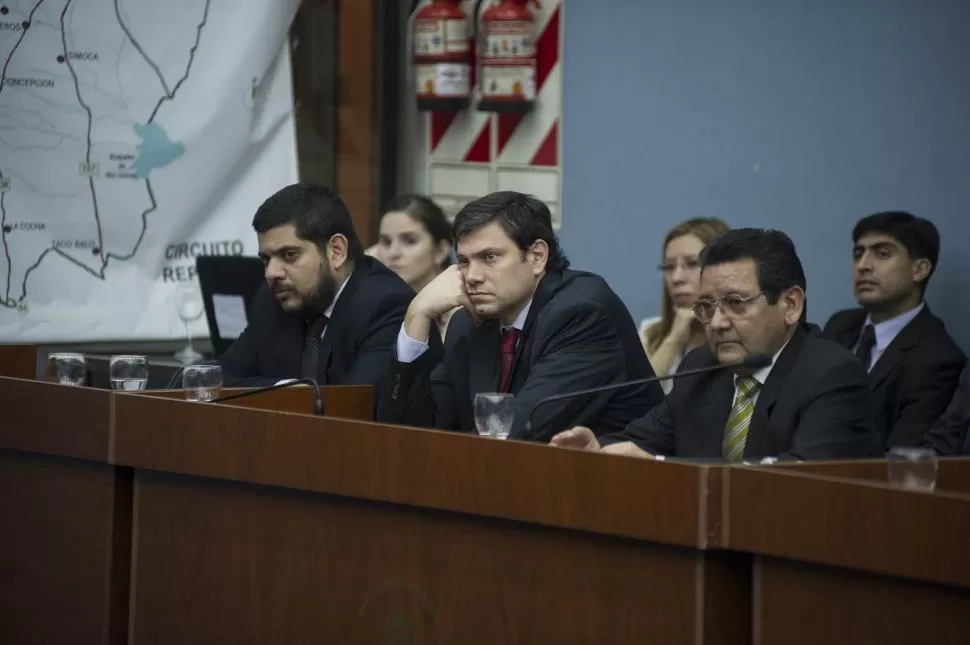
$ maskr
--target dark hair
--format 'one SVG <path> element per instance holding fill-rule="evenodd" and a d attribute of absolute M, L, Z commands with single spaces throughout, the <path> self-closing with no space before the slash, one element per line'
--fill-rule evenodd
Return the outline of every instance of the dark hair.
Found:
<path fill-rule="evenodd" d="M 543 202 L 532 196 L 512 191 L 499 191 L 475 200 L 465 205 L 456 216 L 454 223 L 454 234 L 456 243 L 466 236 L 486 226 L 496 220 L 506 233 L 523 252 L 538 240 L 542 240 L 548 245 L 549 251 L 547 270 L 561 271 L 569 267 L 569 260 L 562 251 L 552 226 L 552 220 L 550 210 Z"/>
<path fill-rule="evenodd" d="M 442 241 L 452 244 L 452 227 L 441 208 L 429 198 L 418 194 L 405 194 L 396 197 L 390 201 L 381 213 L 381 217 L 391 212 L 404 212 L 425 228 L 436 245 Z M 451 264 L 451 258 L 447 256 L 441 265 L 443 269 Z"/>
<path fill-rule="evenodd" d="M 348 239 L 348 256 L 353 261 L 358 261 L 363 255 L 363 250 L 354 228 L 351 216 L 344 202 L 335 194 L 325 187 L 308 183 L 298 183 L 283 188 L 264 201 L 255 214 L 252 225 L 256 233 L 264 233 L 272 229 L 286 225 L 293 225 L 298 238 L 315 243 L 322 252 L 331 238 L 339 233 Z"/>
<path fill-rule="evenodd" d="M 860 238 L 868 234 L 876 233 L 886 235 L 897 241 L 905 247 L 910 257 L 914 259 L 927 259 L 931 264 L 931 269 L 921 286 L 923 292 L 937 266 L 940 247 L 940 238 L 936 226 L 928 220 L 917 217 L 905 211 L 887 211 L 873 214 L 858 221 L 853 230 L 853 243 L 857 243 Z"/>
<path fill-rule="evenodd" d="M 782 292 L 796 286 L 806 291 L 806 279 L 802 264 L 796 252 L 794 244 L 788 235 L 780 231 L 774 230 L 744 228 L 731 230 L 718 237 L 700 253 L 701 271 L 708 267 L 748 259 L 753 260 L 756 265 L 759 288 L 763 291 L 769 304 L 776 304 Z M 805 321 L 805 310 L 801 319 Z"/>

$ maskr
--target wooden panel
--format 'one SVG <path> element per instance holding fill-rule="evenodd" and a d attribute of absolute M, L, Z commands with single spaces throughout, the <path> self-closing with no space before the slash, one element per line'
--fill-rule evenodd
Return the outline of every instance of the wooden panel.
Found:
<path fill-rule="evenodd" d="M 857 480 L 829 478 L 780 470 L 749 468 L 730 468 L 725 471 L 729 525 L 726 543 L 733 550 L 791 558 L 801 561 L 841 566 L 857 570 L 970 588 L 970 551 L 967 547 L 967 537 L 970 533 L 970 496 L 950 493 L 925 493 Z"/>
<path fill-rule="evenodd" d="M 127 466 L 263 484 L 506 518 L 679 544 L 705 546 L 711 543 L 705 519 L 708 467 L 651 461 L 553 448 L 537 444 L 494 440 L 468 435 L 221 406 L 203 406 L 182 401 L 118 393 L 116 397 L 116 463 Z"/>
<path fill-rule="evenodd" d="M 136 476 L 136 533 L 132 645 L 169 645 L 173 643 L 340 643 L 513 644 L 554 643 L 744 643 L 748 632 L 734 632 L 730 621 L 704 636 L 697 630 L 704 622 L 704 560 L 699 551 L 426 510 L 208 480 L 139 472 Z M 721 580 L 718 591 L 745 596 L 743 581 Z M 482 483 L 480 493 L 488 495 L 492 488 Z"/>
<path fill-rule="evenodd" d="M 28 379 L 37 379 L 37 369 L 38 351 L 36 345 L 0 345 L 0 376 Z"/>
<path fill-rule="evenodd" d="M 888 478 L 888 461 L 884 459 L 878 460 L 860 460 L 856 461 L 777 463 L 771 468 L 784 468 L 794 472 L 818 474 L 835 477 L 843 477 L 885 483 Z M 937 490 L 944 492 L 970 493 L 970 457 L 949 457 L 938 459 Z"/>
<path fill-rule="evenodd" d="M 899 579 L 766 558 L 755 569 L 755 645 L 857 645 L 863 643 L 886 645 L 932 644 L 937 645 L 966 645 L 970 631 L 970 591 Z"/>
<path fill-rule="evenodd" d="M 326 416 L 362 420 L 373 420 L 373 388 L 369 386 L 325 386 L 320 388 Z M 259 393 L 247 397 L 221 403 L 221 405 L 274 411 L 313 414 L 315 398 L 311 389 L 307 387 L 294 387 Z M 176 399 L 184 399 L 184 390 L 147 390 L 139 393 L 140 395 Z M 244 392 L 248 388 L 227 388 L 221 391 L 222 396 Z"/>
<path fill-rule="evenodd" d="M 5 416 L 0 424 L 0 447 L 107 462 L 109 449 L 111 391 L 67 386 L 46 382 L 0 377 L 0 408 Z"/>
<path fill-rule="evenodd" d="M 348 207 L 354 221 L 355 229 L 365 249 L 374 242 L 374 219 L 380 206 L 376 202 L 380 160 L 378 156 L 379 133 L 376 115 L 376 80 L 375 49 L 380 44 L 374 39 L 376 17 L 373 1 L 342 1 L 338 4 L 339 47 L 338 58 L 339 80 L 338 84 L 339 100 L 336 150 L 337 154 L 336 174 L 337 191 Z"/>
<path fill-rule="evenodd" d="M 130 550 L 131 472 L 118 472 L 109 465 L 0 449 L 0 624 L 0 642 L 12 644 L 59 645 L 64 643 L 121 644 L 126 640 Z"/>

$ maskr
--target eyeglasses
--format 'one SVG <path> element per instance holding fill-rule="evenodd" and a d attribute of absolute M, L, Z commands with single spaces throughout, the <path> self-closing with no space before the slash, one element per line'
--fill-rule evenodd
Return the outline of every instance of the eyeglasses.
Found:
<path fill-rule="evenodd" d="M 743 317 L 752 303 L 767 292 L 763 291 L 746 297 L 739 294 L 729 294 L 720 298 L 696 300 L 691 309 L 696 317 L 702 324 L 709 324 L 713 319 L 715 312 L 715 308 L 720 309 L 721 313 L 728 318 L 734 320 Z"/>
<path fill-rule="evenodd" d="M 700 260 L 696 257 L 686 257 L 679 261 L 671 262 L 666 262 L 658 265 L 657 269 L 666 274 L 671 274 L 681 265 L 685 271 L 690 271 L 698 270 L 700 267 Z"/>

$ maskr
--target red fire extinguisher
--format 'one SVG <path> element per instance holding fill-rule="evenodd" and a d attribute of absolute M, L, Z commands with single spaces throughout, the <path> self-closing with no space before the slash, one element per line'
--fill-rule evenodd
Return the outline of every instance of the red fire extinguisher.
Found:
<path fill-rule="evenodd" d="M 415 13 L 413 29 L 413 58 L 418 108 L 422 110 L 447 111 L 457 111 L 467 106 L 471 91 L 470 77 L 472 53 L 466 15 L 460 6 L 460 0 L 433 0 Z"/>
<path fill-rule="evenodd" d="M 526 7 L 530 0 L 499 0 L 482 14 L 478 41 L 480 68 L 480 80 L 481 100 L 478 105 L 478 110 L 497 112 L 527 112 L 532 109 L 536 96 L 535 17 Z M 540 8 L 539 0 L 531 0 L 536 7 Z"/>

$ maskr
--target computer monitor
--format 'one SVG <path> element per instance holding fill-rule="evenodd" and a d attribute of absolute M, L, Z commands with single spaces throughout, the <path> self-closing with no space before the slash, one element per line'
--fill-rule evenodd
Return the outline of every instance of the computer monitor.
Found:
<path fill-rule="evenodd" d="M 213 351 L 213 358 L 218 359 L 240 335 L 249 320 L 249 307 L 254 295 L 264 280 L 264 266 L 261 258 L 244 256 L 201 256 L 196 258 L 196 270 L 206 315 Z"/>

